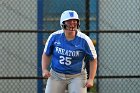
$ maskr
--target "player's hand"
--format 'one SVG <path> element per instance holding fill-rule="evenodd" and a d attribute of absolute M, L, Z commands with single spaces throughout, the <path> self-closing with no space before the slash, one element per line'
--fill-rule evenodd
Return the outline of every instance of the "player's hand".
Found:
<path fill-rule="evenodd" d="M 48 70 L 44 70 L 42 71 L 43 73 L 42 72 L 43 77 L 48 78 L 52 75 L 51 74 Z"/>
<path fill-rule="evenodd" d="M 88 79 L 85 85 L 85 87 L 87 87 L 88 88 L 93 86 L 93 81 L 95 80 L 89 79 Z"/>

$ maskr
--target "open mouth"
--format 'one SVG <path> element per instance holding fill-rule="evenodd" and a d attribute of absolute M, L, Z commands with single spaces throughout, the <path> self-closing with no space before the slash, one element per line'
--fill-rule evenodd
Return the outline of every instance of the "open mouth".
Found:
<path fill-rule="evenodd" d="M 68 27 L 67 25 L 66 29 L 72 31 L 78 30 L 77 29 L 77 27 L 75 26 Z"/>
<path fill-rule="evenodd" d="M 71 31 L 75 31 L 76 29 L 76 27 L 70 27 L 69 30 Z"/>

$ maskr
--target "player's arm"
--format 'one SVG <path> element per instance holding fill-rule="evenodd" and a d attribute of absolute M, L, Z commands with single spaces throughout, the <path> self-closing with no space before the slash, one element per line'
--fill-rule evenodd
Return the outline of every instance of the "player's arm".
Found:
<path fill-rule="evenodd" d="M 42 73 L 43 77 L 47 78 L 50 77 L 51 74 L 50 73 L 47 69 L 50 63 L 50 56 L 47 56 L 44 52 L 42 55 Z"/>
<path fill-rule="evenodd" d="M 88 87 L 92 87 L 94 82 L 95 74 L 96 76 L 97 66 L 97 58 L 89 62 L 89 68 L 90 66 L 89 71 L 89 79 L 87 81 L 85 86 Z"/>
<path fill-rule="evenodd" d="M 88 67 L 90 67 L 89 78 L 89 79 L 94 80 L 95 74 L 96 76 L 97 66 L 97 58 L 89 62 L 90 66 Z"/>
<path fill-rule="evenodd" d="M 51 75 L 49 71 L 47 70 L 50 63 L 51 55 L 53 50 L 52 47 L 54 39 L 53 36 L 53 32 L 48 38 L 46 43 L 45 46 L 42 56 L 42 73 L 43 77 L 47 78 L 51 76 L 49 75 Z"/>
<path fill-rule="evenodd" d="M 95 74 L 96 76 L 97 66 L 97 54 L 95 48 L 91 39 L 89 38 L 87 38 L 87 45 L 86 50 L 87 48 L 87 52 L 89 55 L 89 77 L 86 83 L 86 87 L 92 87 L 94 82 Z"/>

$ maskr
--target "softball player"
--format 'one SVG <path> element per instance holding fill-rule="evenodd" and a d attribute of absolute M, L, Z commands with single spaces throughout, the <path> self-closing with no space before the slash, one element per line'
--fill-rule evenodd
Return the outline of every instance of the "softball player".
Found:
<path fill-rule="evenodd" d="M 96 73 L 97 65 L 97 56 L 95 48 L 90 38 L 79 30 L 80 21 L 78 15 L 75 11 L 71 10 L 67 10 L 62 13 L 60 20 L 60 24 L 62 28 L 62 29 L 55 32 L 50 35 L 46 43 L 43 54 L 42 55 L 42 71 L 43 77 L 44 77 L 48 78 L 46 86 L 45 93 L 65 93 L 66 88 L 68 88 L 68 92 L 71 93 L 87 93 L 87 87 L 92 87 L 93 85 L 94 78 Z M 89 77 L 87 80 L 87 75 L 85 67 L 86 62 L 85 64 L 84 60 L 87 55 L 89 59 L 90 68 Z M 49 72 L 47 69 L 50 63 L 51 60 L 51 69 Z"/>

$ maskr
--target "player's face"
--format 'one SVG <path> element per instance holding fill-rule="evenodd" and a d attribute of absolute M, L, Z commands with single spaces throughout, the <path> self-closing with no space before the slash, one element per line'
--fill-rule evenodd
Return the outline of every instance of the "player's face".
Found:
<path fill-rule="evenodd" d="M 67 30 L 72 31 L 76 31 L 77 29 L 78 22 L 77 19 L 72 19 L 65 21 L 66 29 Z"/>

